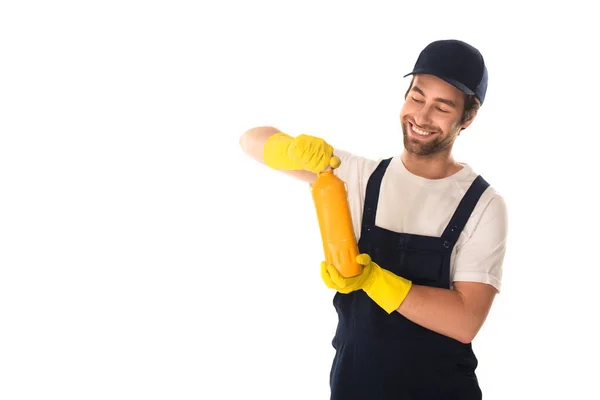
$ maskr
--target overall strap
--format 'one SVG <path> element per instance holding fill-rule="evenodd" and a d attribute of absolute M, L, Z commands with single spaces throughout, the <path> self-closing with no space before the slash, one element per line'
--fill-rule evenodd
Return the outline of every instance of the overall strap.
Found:
<path fill-rule="evenodd" d="M 374 226 L 375 222 L 379 197 L 381 182 L 386 170 L 390 163 L 391 158 L 389 158 L 381 161 L 369 178 L 366 189 L 365 201 L 364 206 L 362 222 L 363 231 L 368 227 Z"/>
<path fill-rule="evenodd" d="M 450 221 L 442 235 L 444 247 L 450 249 L 454 246 L 460 234 L 464 228 L 480 198 L 484 191 L 489 187 L 489 183 L 484 180 L 481 176 L 477 176 L 461 200 Z"/>

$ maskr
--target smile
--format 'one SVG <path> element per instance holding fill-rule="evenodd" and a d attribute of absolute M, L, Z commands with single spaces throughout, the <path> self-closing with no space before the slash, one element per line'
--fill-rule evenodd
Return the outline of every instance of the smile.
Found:
<path fill-rule="evenodd" d="M 409 131 L 410 129 L 412 135 L 416 137 L 421 137 L 421 138 L 425 137 L 429 137 L 435 135 L 437 132 L 426 131 L 416 127 L 412 123 L 408 122 L 409 127 Z"/>

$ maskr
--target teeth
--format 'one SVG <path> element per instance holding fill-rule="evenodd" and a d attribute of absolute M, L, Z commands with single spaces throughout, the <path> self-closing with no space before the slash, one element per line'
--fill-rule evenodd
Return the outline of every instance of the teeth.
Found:
<path fill-rule="evenodd" d="M 421 130 L 417 128 L 413 125 L 412 126 L 413 131 L 419 134 L 420 135 L 427 136 L 432 134 L 432 132 L 429 132 Z"/>

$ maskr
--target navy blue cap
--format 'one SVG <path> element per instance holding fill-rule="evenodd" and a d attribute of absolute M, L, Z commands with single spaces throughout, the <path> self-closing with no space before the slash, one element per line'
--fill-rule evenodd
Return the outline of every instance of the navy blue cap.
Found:
<path fill-rule="evenodd" d="M 484 100 L 488 83 L 488 73 L 481 53 L 474 47 L 464 42 L 457 40 L 439 40 L 431 43 L 424 49 L 421 52 L 415 64 L 413 71 L 403 77 L 416 74 L 428 74 L 433 75 L 451 84 L 467 94 L 476 96 L 482 105 Z"/>

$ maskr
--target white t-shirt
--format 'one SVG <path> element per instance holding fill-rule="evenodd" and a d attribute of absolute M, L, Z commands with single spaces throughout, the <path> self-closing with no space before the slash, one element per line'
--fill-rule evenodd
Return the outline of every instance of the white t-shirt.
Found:
<path fill-rule="evenodd" d="M 382 180 L 375 224 L 380 227 L 397 232 L 440 237 L 445 229 L 463 197 L 478 174 L 474 172 L 469 165 L 462 163 L 463 167 L 460 171 L 446 178 L 433 180 L 417 176 L 407 170 L 398 155 L 391 160 Z M 450 276 L 451 282 L 460 281 L 482 282 L 493 286 L 500 292 L 507 235 L 507 216 L 506 205 L 503 197 L 490 186 L 483 193 L 452 251 Z M 341 159 L 341 165 L 334 173 L 346 183 L 349 204 L 352 216 L 355 235 L 359 240 L 367 182 L 381 160 L 368 159 L 336 148 L 333 153 Z"/>

